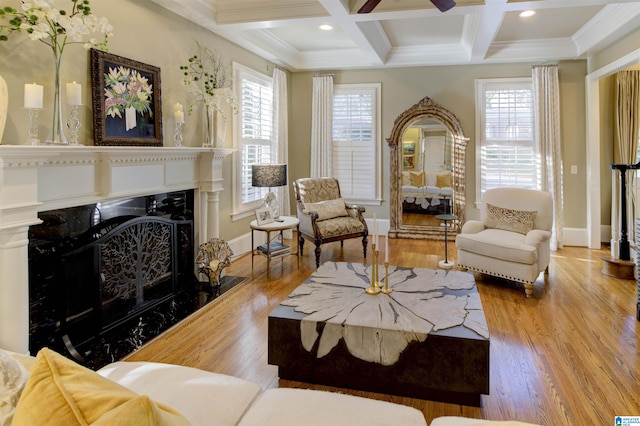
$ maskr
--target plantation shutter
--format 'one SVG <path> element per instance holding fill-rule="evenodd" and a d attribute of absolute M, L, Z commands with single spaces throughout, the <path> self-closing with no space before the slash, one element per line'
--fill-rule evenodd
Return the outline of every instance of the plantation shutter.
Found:
<path fill-rule="evenodd" d="M 482 111 L 481 122 L 482 130 L 480 143 L 481 179 L 481 192 L 498 187 L 516 187 L 534 189 L 538 186 L 537 177 L 536 157 L 533 138 L 533 115 L 532 92 L 531 84 L 526 82 L 516 83 L 485 83 L 482 87 Z"/>
<path fill-rule="evenodd" d="M 333 119 L 333 136 L 332 163 L 333 175 L 340 183 L 341 194 L 344 198 L 357 199 L 375 199 L 375 188 L 376 152 L 375 148 L 377 132 L 375 128 L 376 119 L 375 114 L 376 110 L 375 106 L 376 96 L 375 89 L 369 88 L 359 88 L 342 89 L 338 87 L 334 92 Z"/>
<path fill-rule="evenodd" d="M 242 157 L 241 172 L 242 204 L 262 200 L 266 194 L 267 188 L 259 188 L 251 186 L 252 174 L 251 164 L 272 163 L 276 154 L 273 127 L 273 93 L 271 81 L 247 74 L 243 74 L 241 81 L 241 100 L 240 104 L 241 118 L 241 153 Z"/>

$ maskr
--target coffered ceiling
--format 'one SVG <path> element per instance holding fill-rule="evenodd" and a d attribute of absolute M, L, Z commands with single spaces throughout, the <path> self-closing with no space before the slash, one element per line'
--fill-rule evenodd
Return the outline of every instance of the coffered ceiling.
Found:
<path fill-rule="evenodd" d="M 163 7 L 279 65 L 291 70 L 325 70 L 513 62 L 541 62 L 583 58 L 601 49 L 640 26 L 640 0 L 457 0 L 454 8 L 444 13 L 435 8 L 429 0 L 382 0 L 371 14 L 356 13 L 366 0 L 151 0 Z M 533 10 L 537 13 L 528 19 L 518 16 L 524 10 Z M 326 31 L 318 28 L 323 24 L 331 25 L 334 30 Z"/>

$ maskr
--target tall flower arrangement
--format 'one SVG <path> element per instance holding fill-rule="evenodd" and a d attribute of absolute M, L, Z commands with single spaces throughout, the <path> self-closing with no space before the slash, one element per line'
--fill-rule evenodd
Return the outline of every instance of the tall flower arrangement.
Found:
<path fill-rule="evenodd" d="M 203 145 L 215 146 L 215 117 L 218 113 L 226 123 L 227 117 L 222 105 L 227 103 L 232 109 L 233 113 L 237 112 L 236 102 L 230 87 L 231 83 L 231 74 L 223 62 L 220 55 L 208 48 L 196 42 L 197 52 L 188 59 L 188 64 L 179 67 L 183 72 L 183 84 L 191 89 L 194 97 L 190 104 L 189 114 L 191 114 L 196 103 L 203 103 L 206 120 L 206 140 Z"/>
<path fill-rule="evenodd" d="M 69 4 L 67 8 L 63 9 L 55 7 L 55 0 L 23 0 L 21 10 L 17 10 L 9 6 L 0 9 L 0 19 L 6 23 L 0 24 L 0 41 L 7 41 L 14 32 L 26 32 L 31 40 L 42 42 L 51 49 L 54 59 L 54 99 L 51 137 L 46 140 L 50 143 L 67 144 L 66 139 L 62 130 L 60 87 L 60 69 L 64 50 L 67 45 L 74 44 L 81 44 L 87 49 L 94 47 L 99 49 L 106 50 L 108 38 L 112 36 L 112 27 L 106 18 L 99 18 L 92 13 L 89 0 L 68 0 Z"/>

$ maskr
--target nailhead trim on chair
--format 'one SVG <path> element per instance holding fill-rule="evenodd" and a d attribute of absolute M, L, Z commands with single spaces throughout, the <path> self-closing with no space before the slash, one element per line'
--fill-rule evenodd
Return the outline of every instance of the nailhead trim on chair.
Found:
<path fill-rule="evenodd" d="M 493 276 L 513 281 L 513 282 L 524 283 L 525 287 L 525 297 L 529 299 L 532 295 L 533 286 L 535 281 L 533 282 L 523 280 L 513 277 L 505 275 L 487 271 L 482 269 L 472 267 L 468 267 L 464 265 L 458 264 L 458 267 L 461 268 Z"/>
<path fill-rule="evenodd" d="M 465 269 L 481 273 L 492 276 L 494 276 L 507 279 L 513 281 L 526 284 L 533 284 L 536 282 L 534 281 L 530 281 L 519 279 L 518 278 L 502 274 L 496 273 L 478 268 L 467 266 L 460 264 L 458 266 Z"/>

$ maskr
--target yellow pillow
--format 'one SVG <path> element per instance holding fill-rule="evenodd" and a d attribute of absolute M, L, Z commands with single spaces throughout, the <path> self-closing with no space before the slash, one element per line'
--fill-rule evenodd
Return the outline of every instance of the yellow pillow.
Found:
<path fill-rule="evenodd" d="M 84 425 L 93 423 L 115 425 L 188 425 L 188 420 L 170 408 L 150 401 L 147 396 L 139 396 L 134 392 L 44 347 L 36 356 L 36 361 L 16 408 L 12 426 L 30 425 Z"/>
<path fill-rule="evenodd" d="M 420 173 L 414 172 L 410 172 L 411 182 L 411 186 L 421 187 L 425 185 L 425 176 L 424 172 L 418 172 Z"/>
<path fill-rule="evenodd" d="M 450 172 L 445 174 L 438 174 L 436 177 L 437 183 L 436 181 L 436 186 L 440 188 L 447 187 L 452 187 L 451 176 Z"/>

